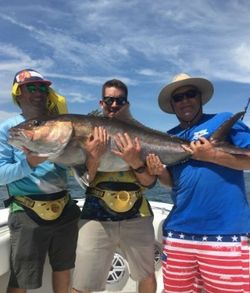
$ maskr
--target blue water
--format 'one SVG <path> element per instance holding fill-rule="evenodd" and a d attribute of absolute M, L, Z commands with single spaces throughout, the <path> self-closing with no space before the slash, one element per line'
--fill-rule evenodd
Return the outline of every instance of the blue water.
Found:
<path fill-rule="evenodd" d="M 161 185 L 159 183 L 155 185 L 155 187 L 145 192 L 145 193 L 148 199 L 150 200 L 168 203 L 172 203 L 170 194 L 171 190 L 171 189 Z M 69 188 L 71 192 L 72 197 L 77 198 L 84 198 L 85 196 L 85 191 L 78 185 L 73 177 L 70 177 L 69 184 Z M 0 208 L 4 208 L 3 201 L 4 199 L 8 198 L 8 194 L 5 186 L 0 186 Z M 250 201 L 250 172 L 245 172 L 246 190 L 247 190 L 248 198 L 249 203 Z"/>

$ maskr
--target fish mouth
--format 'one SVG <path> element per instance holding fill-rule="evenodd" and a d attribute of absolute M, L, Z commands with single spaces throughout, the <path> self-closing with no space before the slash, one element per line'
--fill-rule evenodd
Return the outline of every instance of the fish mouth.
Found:
<path fill-rule="evenodd" d="M 32 138 L 31 137 L 26 135 L 24 131 L 16 129 L 11 129 L 9 132 L 9 137 L 8 141 L 12 144 L 16 144 L 17 141 L 18 146 L 20 146 L 19 142 L 24 144 L 23 145 L 24 147 L 27 143 L 31 142 Z"/>
<path fill-rule="evenodd" d="M 26 134 L 26 131 L 23 131 L 19 129 L 11 129 L 9 133 L 8 143 L 20 149 L 25 152 L 28 152 L 36 156 L 42 157 L 55 156 L 63 150 L 60 149 L 59 151 L 53 150 L 50 152 L 44 149 L 39 148 L 38 146 L 33 144 L 32 136 Z"/>

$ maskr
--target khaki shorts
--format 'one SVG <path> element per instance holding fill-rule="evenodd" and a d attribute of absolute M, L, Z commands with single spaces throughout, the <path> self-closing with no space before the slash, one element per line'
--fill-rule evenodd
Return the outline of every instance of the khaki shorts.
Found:
<path fill-rule="evenodd" d="M 102 222 L 91 220 L 82 220 L 82 226 L 79 232 L 77 248 L 77 253 L 74 273 L 73 278 L 73 288 L 81 291 L 85 290 L 94 291 L 100 291 L 105 290 L 106 281 L 112 262 L 113 257 L 118 247 L 128 262 L 131 276 L 134 280 L 139 281 L 154 273 L 154 245 L 155 241 L 153 225 L 153 217 L 147 217 L 120 221 L 102 221 Z"/>

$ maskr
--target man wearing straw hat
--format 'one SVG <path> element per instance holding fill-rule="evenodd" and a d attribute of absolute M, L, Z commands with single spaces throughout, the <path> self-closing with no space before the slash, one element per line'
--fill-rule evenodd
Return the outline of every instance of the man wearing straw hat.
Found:
<path fill-rule="evenodd" d="M 29 289 L 35 289 L 41 287 L 42 283 L 43 268 L 47 252 L 52 269 L 53 293 L 68 293 L 70 281 L 70 271 L 74 266 L 76 244 L 78 232 L 78 221 L 80 212 L 78 207 L 72 200 L 67 190 L 67 178 L 66 169 L 48 161 L 43 157 L 38 157 L 32 154 L 26 149 L 22 151 L 8 144 L 8 130 L 22 121 L 40 116 L 65 113 L 67 109 L 64 97 L 60 96 L 50 87 L 51 81 L 47 80 L 38 72 L 32 69 L 25 69 L 16 73 L 12 88 L 12 98 L 21 110 L 21 114 L 4 121 L 0 126 L 0 185 L 7 185 L 10 198 L 5 201 L 6 206 L 10 206 L 9 224 L 10 234 L 10 276 L 7 293 L 25 293 Z"/>
<path fill-rule="evenodd" d="M 74 272 L 72 293 L 86 293 L 105 290 L 106 282 L 115 252 L 119 249 L 129 263 L 130 274 L 132 278 L 138 282 L 138 293 L 156 293 L 156 286 L 154 260 L 154 246 L 155 242 L 152 211 L 143 193 L 144 189 L 154 186 L 156 180 L 155 176 L 150 175 L 140 156 L 141 150 L 140 143 L 137 139 L 133 140 L 126 134 L 119 134 L 116 139 L 119 150 L 114 153 L 127 162 L 122 172 L 102 172 L 98 171 L 101 157 L 107 148 L 108 140 L 108 135 L 105 129 L 100 127 L 95 129 L 92 139 L 89 143 L 89 153 L 86 164 L 88 169 L 88 177 L 89 185 L 86 191 L 86 198 L 81 215 L 82 223 L 78 238 L 76 264 Z M 121 80 L 113 79 L 104 83 L 102 90 L 102 98 L 99 102 L 105 117 L 121 119 L 131 119 L 129 107 L 127 86 Z"/>
<path fill-rule="evenodd" d="M 214 149 L 208 139 L 220 125 L 233 115 L 227 112 L 216 114 L 203 114 L 203 107 L 211 98 L 213 94 L 213 85 L 208 79 L 193 77 L 183 73 L 176 76 L 173 81 L 162 89 L 158 99 L 160 108 L 166 113 L 175 114 L 180 124 L 167 132 L 190 141 L 190 147 L 186 149 L 192 153 L 192 159 L 174 166 L 164 167 L 158 157 L 153 154 L 149 155 L 147 159 L 148 168 L 151 174 L 158 175 L 161 182 L 172 186 L 172 195 L 174 206 L 171 212 L 163 224 L 163 260 L 164 292 L 199 292 L 203 289 L 207 292 L 217 293 L 234 292 L 250 292 L 250 269 L 249 240 L 247 236 L 250 232 L 250 211 L 246 195 L 244 183 L 243 170 L 250 169 L 250 157 L 230 154 Z M 237 121 L 231 129 L 227 139 L 230 143 L 243 148 L 250 148 L 250 129 L 241 121 Z"/>

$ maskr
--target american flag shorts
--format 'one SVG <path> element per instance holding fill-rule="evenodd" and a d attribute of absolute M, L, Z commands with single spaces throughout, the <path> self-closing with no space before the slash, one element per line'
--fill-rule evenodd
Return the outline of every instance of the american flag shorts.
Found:
<path fill-rule="evenodd" d="M 250 293 L 250 254 L 249 239 L 247 235 L 194 235 L 169 231 L 168 236 L 163 238 L 163 253 L 162 258 L 164 286 L 164 293 L 170 293 L 174 292 L 183 293 L 201 292 L 214 293 Z"/>

